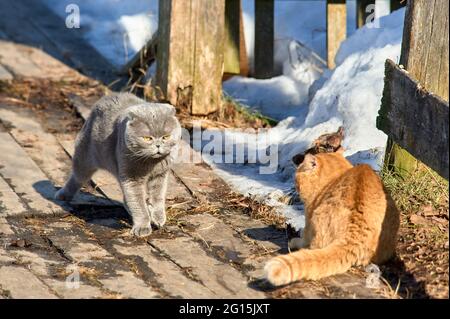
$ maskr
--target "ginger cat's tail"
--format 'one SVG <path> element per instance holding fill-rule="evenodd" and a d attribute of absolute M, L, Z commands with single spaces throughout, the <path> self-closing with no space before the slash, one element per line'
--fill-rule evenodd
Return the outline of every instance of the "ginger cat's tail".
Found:
<path fill-rule="evenodd" d="M 266 265 L 264 269 L 268 280 L 272 284 L 276 286 L 284 285 L 302 279 L 317 280 L 329 276 L 346 272 L 350 268 L 364 259 L 365 253 L 364 254 L 365 246 L 363 242 L 335 242 L 323 248 L 317 249 L 302 249 L 296 252 L 272 258 Z"/>

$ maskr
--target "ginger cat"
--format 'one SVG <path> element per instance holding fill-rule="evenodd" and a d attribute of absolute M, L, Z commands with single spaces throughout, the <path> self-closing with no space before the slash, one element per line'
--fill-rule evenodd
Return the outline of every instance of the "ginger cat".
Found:
<path fill-rule="evenodd" d="M 379 177 L 368 165 L 362 165 L 354 166 L 342 156 L 342 152 L 335 153 L 307 154 L 302 164 L 298 167 L 295 178 L 297 190 L 305 204 L 306 223 L 302 240 L 304 249 L 285 255 L 272 258 L 265 266 L 266 278 L 275 286 L 283 285 L 302 279 L 316 280 L 328 276 L 345 272 L 355 265 L 366 265 L 372 262 L 378 264 L 385 262 L 394 255 L 399 225 L 399 213 L 391 197 L 387 194 Z"/>

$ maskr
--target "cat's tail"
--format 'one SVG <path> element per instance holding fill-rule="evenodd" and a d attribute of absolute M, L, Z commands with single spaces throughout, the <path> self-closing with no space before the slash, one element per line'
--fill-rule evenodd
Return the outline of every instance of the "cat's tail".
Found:
<path fill-rule="evenodd" d="M 367 254 L 365 251 L 366 245 L 361 242 L 343 242 L 333 243 L 321 249 L 302 249 L 296 252 L 272 258 L 265 266 L 265 274 L 270 283 L 276 286 L 284 285 L 302 279 L 317 280 L 329 276 L 346 272 L 354 265 L 362 261 Z"/>

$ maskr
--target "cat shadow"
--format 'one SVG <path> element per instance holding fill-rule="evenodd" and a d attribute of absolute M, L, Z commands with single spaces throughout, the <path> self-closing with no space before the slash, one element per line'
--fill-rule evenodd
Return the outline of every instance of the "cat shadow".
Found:
<path fill-rule="evenodd" d="M 60 188 L 55 187 L 49 180 L 43 180 L 37 182 L 32 185 L 35 190 L 45 199 L 57 205 L 67 212 L 78 218 L 84 220 L 87 224 L 98 225 L 116 230 L 119 229 L 124 228 L 126 224 L 132 224 L 131 218 L 126 210 L 123 206 L 122 203 L 89 193 L 81 191 L 76 195 L 72 201 L 68 202 L 54 199 L 56 193 Z M 112 220 L 116 220 L 119 222 L 112 222 Z"/>
<path fill-rule="evenodd" d="M 264 242 L 264 241 L 272 243 L 278 247 L 276 252 L 280 254 L 284 254 L 288 253 L 288 241 L 285 230 L 280 230 L 272 226 L 265 226 L 267 227 L 253 228 L 249 228 L 242 231 L 246 236 L 259 242 Z M 264 243 L 261 244 L 264 245 Z"/>
<path fill-rule="evenodd" d="M 414 275 L 414 274 L 407 270 L 405 263 L 396 254 L 392 259 L 380 266 L 381 273 L 383 277 L 391 287 L 394 291 L 398 288 L 397 295 L 404 299 L 419 299 L 429 299 L 431 298 L 426 289 L 426 285 L 425 281 L 418 281 Z"/>

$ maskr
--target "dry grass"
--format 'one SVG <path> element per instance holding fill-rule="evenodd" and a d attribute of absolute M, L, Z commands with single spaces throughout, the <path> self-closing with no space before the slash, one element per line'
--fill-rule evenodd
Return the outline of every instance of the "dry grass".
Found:
<path fill-rule="evenodd" d="M 448 206 L 449 196 L 448 182 L 424 165 L 420 165 L 419 169 L 406 177 L 402 177 L 395 173 L 386 169 L 382 171 L 381 175 L 384 183 L 391 194 L 401 212 L 401 221 L 396 259 L 384 266 L 383 272 L 385 277 L 394 287 L 400 279 L 399 294 L 405 298 L 448 298 L 449 266 L 448 236 L 449 214 Z"/>
<path fill-rule="evenodd" d="M 278 228 L 286 228 L 286 218 L 277 212 L 276 212 L 275 208 L 264 204 L 250 197 L 244 197 L 243 195 L 232 192 L 230 192 L 224 199 L 223 203 L 227 209 L 239 210 L 253 218 L 260 220 L 269 225 L 272 225 Z"/>

